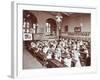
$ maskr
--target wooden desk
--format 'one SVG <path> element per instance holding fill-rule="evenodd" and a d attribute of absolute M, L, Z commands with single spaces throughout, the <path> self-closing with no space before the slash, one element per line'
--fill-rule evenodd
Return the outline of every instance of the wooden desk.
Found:
<path fill-rule="evenodd" d="M 36 56 L 35 53 L 36 55 L 35 50 L 36 52 L 36 48 L 31 48 L 27 50 L 34 56 Z"/>
<path fill-rule="evenodd" d="M 38 51 L 40 52 L 36 52 L 37 48 L 32 48 L 31 47 L 30 52 L 34 57 L 36 57 L 37 60 L 43 65 L 45 65 L 47 59 L 47 55 L 45 53 Z"/>
<path fill-rule="evenodd" d="M 47 60 L 48 64 L 47 67 L 52 68 L 60 67 L 64 67 L 64 65 L 62 63 L 55 59 L 49 59 Z"/>
<path fill-rule="evenodd" d="M 86 66 L 86 62 L 87 56 L 86 58 L 86 53 L 85 53 L 81 51 L 80 54 L 80 58 L 81 66 Z"/>
<path fill-rule="evenodd" d="M 47 55 L 46 54 L 42 52 L 38 52 L 37 54 L 36 52 L 36 57 L 43 61 L 47 60 Z"/>

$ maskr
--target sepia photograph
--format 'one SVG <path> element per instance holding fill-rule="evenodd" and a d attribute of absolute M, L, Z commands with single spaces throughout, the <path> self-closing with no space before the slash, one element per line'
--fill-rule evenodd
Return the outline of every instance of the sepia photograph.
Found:
<path fill-rule="evenodd" d="M 29 77 L 37 77 L 35 78 L 42 77 L 51 77 L 67 75 L 72 74 L 84 74 L 95 73 L 97 69 L 97 61 L 96 44 L 95 46 L 96 38 L 95 33 L 98 32 L 94 29 L 97 29 L 96 22 L 96 9 L 95 7 L 81 6 L 83 7 L 78 6 L 66 5 L 52 5 L 32 4 L 28 2 L 24 3 L 13 2 L 12 13 L 13 16 L 12 21 L 12 44 L 13 42 L 12 49 L 12 73 L 11 73 L 13 77 L 21 77 L 25 78 Z"/>
<path fill-rule="evenodd" d="M 23 69 L 37 69 L 56 68 L 66 68 L 83 67 L 90 67 L 91 65 L 91 13 L 74 12 L 60 11 L 51 11 L 33 10 L 25 10 L 25 8 L 22 12 L 22 27 L 23 47 Z"/>

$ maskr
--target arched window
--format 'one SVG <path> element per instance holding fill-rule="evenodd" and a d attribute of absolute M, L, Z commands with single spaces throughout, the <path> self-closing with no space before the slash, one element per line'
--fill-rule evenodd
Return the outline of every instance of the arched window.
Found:
<path fill-rule="evenodd" d="M 56 27 L 57 29 L 56 21 L 54 19 L 50 18 L 46 20 L 46 32 L 50 33 L 50 35 L 56 35 Z"/>
<path fill-rule="evenodd" d="M 37 19 L 35 15 L 30 11 L 24 10 L 23 13 L 23 31 L 26 33 L 36 33 L 37 29 Z"/>
<path fill-rule="evenodd" d="M 51 27 L 50 23 L 46 23 L 46 32 L 51 33 Z"/>

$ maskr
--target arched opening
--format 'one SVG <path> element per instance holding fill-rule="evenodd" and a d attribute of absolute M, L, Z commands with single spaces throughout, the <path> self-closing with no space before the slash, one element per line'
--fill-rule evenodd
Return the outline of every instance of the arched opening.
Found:
<path fill-rule="evenodd" d="M 68 25 L 65 25 L 64 30 L 65 28 L 65 32 L 68 32 Z"/>
<path fill-rule="evenodd" d="M 37 31 L 37 19 L 35 15 L 29 11 L 25 10 L 23 12 L 23 27 L 25 31 L 25 33 L 29 32 L 30 33 L 36 33 Z"/>
<path fill-rule="evenodd" d="M 37 23 L 37 19 L 35 15 L 29 11 L 25 10 L 23 12 L 23 19 L 28 22 L 35 23 L 36 24 Z"/>
<path fill-rule="evenodd" d="M 46 21 L 47 27 L 47 32 L 50 32 L 50 35 L 56 35 L 56 29 L 57 31 L 56 27 L 57 29 L 56 21 L 54 19 L 50 18 L 49 17 Z"/>

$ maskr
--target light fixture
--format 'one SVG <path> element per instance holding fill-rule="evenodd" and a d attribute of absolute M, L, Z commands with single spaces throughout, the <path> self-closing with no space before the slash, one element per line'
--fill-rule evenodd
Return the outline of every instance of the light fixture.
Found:
<path fill-rule="evenodd" d="M 59 13 L 57 13 L 56 20 L 58 23 L 62 22 L 62 18 L 63 18 L 61 14 Z"/>
<path fill-rule="evenodd" d="M 59 40 L 60 40 L 61 30 L 61 24 L 63 16 L 62 17 L 61 13 L 57 13 L 56 20 L 58 29 L 57 30 L 57 35 Z"/>

